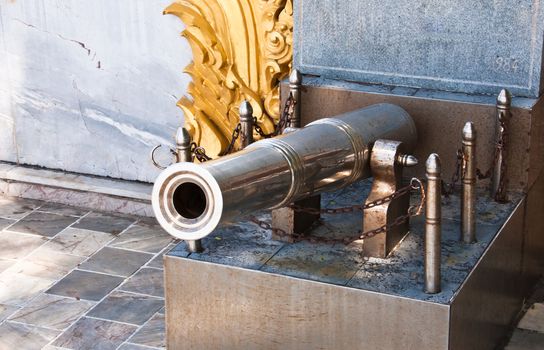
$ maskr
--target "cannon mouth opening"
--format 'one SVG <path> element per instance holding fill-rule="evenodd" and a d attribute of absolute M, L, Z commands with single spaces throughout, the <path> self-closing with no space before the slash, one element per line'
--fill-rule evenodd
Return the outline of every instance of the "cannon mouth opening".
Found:
<path fill-rule="evenodd" d="M 216 229 L 223 215 L 223 195 L 217 181 L 209 171 L 200 165 L 189 163 L 178 163 L 169 167 L 161 173 L 155 182 L 152 195 L 152 207 L 159 224 L 169 233 L 176 238 L 186 240 L 197 240 L 207 236 Z"/>
<path fill-rule="evenodd" d="M 191 182 L 186 182 L 178 186 L 174 191 L 172 197 L 172 202 L 175 209 L 179 215 L 187 219 L 196 219 L 203 215 L 207 207 L 207 200 L 205 192 L 198 184 Z"/>

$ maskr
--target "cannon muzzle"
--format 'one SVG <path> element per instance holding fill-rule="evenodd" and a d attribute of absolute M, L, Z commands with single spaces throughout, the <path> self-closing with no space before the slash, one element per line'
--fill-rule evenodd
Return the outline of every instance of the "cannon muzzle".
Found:
<path fill-rule="evenodd" d="M 221 223 L 246 215 L 258 210 L 279 208 L 312 195 L 339 189 L 362 179 L 370 177 L 370 153 L 375 140 L 385 139 L 403 142 L 403 152 L 412 152 L 417 140 L 417 133 L 413 120 L 405 110 L 393 104 L 379 104 L 331 118 L 318 120 L 299 130 L 271 139 L 259 141 L 234 154 L 201 164 L 177 163 L 164 170 L 157 179 L 153 188 L 152 203 L 155 214 L 162 227 L 174 237 L 185 240 L 196 240 L 206 237 Z"/>

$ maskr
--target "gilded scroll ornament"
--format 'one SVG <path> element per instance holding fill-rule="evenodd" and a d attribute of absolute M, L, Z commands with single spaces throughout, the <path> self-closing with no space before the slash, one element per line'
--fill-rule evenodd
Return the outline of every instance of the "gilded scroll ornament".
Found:
<path fill-rule="evenodd" d="M 266 133 L 274 131 L 274 124 L 279 120 L 279 81 L 288 75 L 292 58 L 292 35 L 293 31 L 292 0 L 177 0 L 165 10 L 165 14 L 174 14 L 185 23 L 186 27 L 182 34 L 190 43 L 193 54 L 193 62 L 184 70 L 193 78 L 187 90 L 191 98 L 184 96 L 177 102 L 185 115 L 185 125 L 194 140 L 206 149 L 208 155 L 216 156 L 225 150 L 230 140 L 231 135 L 239 120 L 238 107 L 243 100 L 250 100 L 257 122 Z"/>

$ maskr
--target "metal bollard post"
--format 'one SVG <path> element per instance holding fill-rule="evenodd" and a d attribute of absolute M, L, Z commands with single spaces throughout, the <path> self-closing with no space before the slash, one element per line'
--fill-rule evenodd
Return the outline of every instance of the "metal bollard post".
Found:
<path fill-rule="evenodd" d="M 245 100 L 241 104 L 239 110 L 241 129 L 240 135 L 241 145 L 242 149 L 245 148 L 254 142 L 253 135 L 254 123 L 253 110 L 251 105 L 249 101 Z"/>
<path fill-rule="evenodd" d="M 175 153 L 177 163 L 182 162 L 192 162 L 191 147 L 191 138 L 189 132 L 184 127 L 180 127 L 177 131 L 175 139 L 176 147 Z"/>
<path fill-rule="evenodd" d="M 441 292 L 441 197 L 441 163 L 438 154 L 431 154 L 426 163 L 427 190 L 426 205 L 425 240 L 425 292 L 429 294 L 435 294 Z"/>
<path fill-rule="evenodd" d="M 288 127 L 293 128 L 301 128 L 301 95 L 302 77 L 301 73 L 294 68 L 289 78 L 290 88 L 290 93 L 292 94 L 293 98 L 296 103 L 294 107 L 294 112 Z"/>
<path fill-rule="evenodd" d="M 193 162 L 191 151 L 191 143 L 192 141 L 189 133 L 186 128 L 180 127 L 177 131 L 175 139 L 176 147 L 175 155 L 176 159 L 176 162 Z M 186 242 L 188 251 L 192 253 L 198 253 L 204 251 L 201 240 L 188 240 Z"/>
<path fill-rule="evenodd" d="M 503 89 L 498 96 L 497 101 L 497 116 L 496 137 L 496 141 L 501 150 L 496 155 L 493 174 L 491 190 L 491 197 L 500 202 L 506 201 L 505 179 L 506 165 L 505 161 L 506 155 L 504 140 L 506 129 L 508 128 L 511 117 L 511 106 L 512 98 L 511 94 L 508 90 Z"/>
<path fill-rule="evenodd" d="M 201 240 L 200 239 L 198 240 L 187 240 L 186 242 L 188 251 L 192 253 L 199 253 L 204 251 Z"/>
<path fill-rule="evenodd" d="M 461 212 L 461 240 L 465 243 L 469 244 L 476 242 L 476 223 L 475 219 L 476 207 L 476 159 L 475 154 L 477 137 L 473 122 L 467 122 L 463 129 L 462 151 L 464 159 L 463 166 L 464 169 L 462 179 Z"/>

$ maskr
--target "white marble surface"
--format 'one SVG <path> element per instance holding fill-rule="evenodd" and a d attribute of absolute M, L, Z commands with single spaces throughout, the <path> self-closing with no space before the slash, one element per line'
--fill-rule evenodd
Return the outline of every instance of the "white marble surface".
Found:
<path fill-rule="evenodd" d="M 95 210 L 152 217 L 151 196 L 152 186 L 151 184 L 81 175 L 43 169 L 39 169 L 13 165 L 0 162 L 0 194 L 11 197 L 20 197 L 58 203 Z"/>
<path fill-rule="evenodd" d="M 191 51 L 186 41 L 178 36 L 184 26 L 175 16 L 163 16 L 162 11 L 173 0 L 54 0 L 0 0 L 0 160 L 4 160 L 88 174 L 152 182 L 158 173 L 149 160 L 149 152 L 154 145 L 171 141 L 176 128 L 183 123 L 182 113 L 176 106 L 177 101 L 185 91 L 190 78 L 181 72 L 191 59 Z"/>
<path fill-rule="evenodd" d="M 151 199 L 151 193 L 152 187 L 150 184 L 99 177 L 90 176 L 51 170 L 20 166 L 10 166 L 5 163 L 0 163 L 0 179 L 16 182 L 54 187 L 73 190 L 83 192 L 89 192 L 149 202 Z M 54 201 L 53 197 L 50 201 Z"/>

